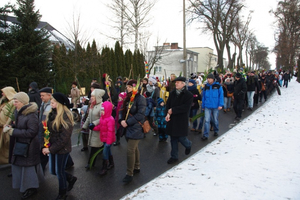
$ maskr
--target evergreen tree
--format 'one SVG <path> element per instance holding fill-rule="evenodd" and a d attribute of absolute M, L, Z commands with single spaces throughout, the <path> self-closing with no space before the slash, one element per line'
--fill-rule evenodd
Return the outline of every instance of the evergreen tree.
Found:
<path fill-rule="evenodd" d="M 117 41 L 115 45 L 115 56 L 117 68 L 117 76 L 123 76 L 121 77 L 125 76 L 125 62 L 124 55 L 122 47 L 121 47 L 119 42 Z"/>
<path fill-rule="evenodd" d="M 51 69 L 48 63 L 49 58 L 50 54 L 50 47 L 49 36 L 46 30 L 42 29 L 37 29 L 41 16 L 38 11 L 34 11 L 34 0 L 17 0 L 18 8 L 13 8 L 13 11 L 17 18 L 20 23 L 12 27 L 12 34 L 14 35 L 16 42 L 16 47 L 18 47 L 14 49 L 14 60 L 13 64 L 18 70 L 11 73 L 15 74 L 19 79 L 20 89 L 24 91 L 28 89 L 29 84 L 33 81 L 38 83 L 39 87 L 44 87 L 49 83 L 51 78 L 49 73 Z"/>
<path fill-rule="evenodd" d="M 131 67 L 133 63 L 133 57 L 132 52 L 128 49 L 127 51 L 126 49 L 125 56 L 125 77 L 127 77 L 131 79 L 133 78 L 133 73 L 132 71 L 130 77 L 128 77 L 131 69 Z"/>

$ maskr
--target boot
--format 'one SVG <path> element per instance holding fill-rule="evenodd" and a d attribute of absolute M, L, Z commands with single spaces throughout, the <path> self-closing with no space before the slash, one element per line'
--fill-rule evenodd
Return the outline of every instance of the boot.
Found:
<path fill-rule="evenodd" d="M 108 169 L 107 168 L 109 164 L 109 161 L 107 160 L 103 160 L 103 165 L 101 171 L 99 173 L 101 176 L 106 174 Z"/>
<path fill-rule="evenodd" d="M 66 192 L 68 191 L 64 190 L 59 190 L 59 194 L 57 198 L 55 199 L 58 200 L 66 200 L 67 197 Z"/>
<path fill-rule="evenodd" d="M 107 167 L 108 170 L 113 168 L 114 166 L 114 162 L 112 154 L 110 157 L 109 155 L 109 163 Z"/>

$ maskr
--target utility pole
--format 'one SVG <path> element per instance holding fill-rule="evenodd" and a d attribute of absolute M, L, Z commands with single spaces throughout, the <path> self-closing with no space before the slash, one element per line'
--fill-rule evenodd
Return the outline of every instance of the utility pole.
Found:
<path fill-rule="evenodd" d="M 186 26 L 185 11 L 185 0 L 183 0 L 183 60 L 185 60 L 185 62 L 183 64 L 183 76 L 187 78 L 186 69 L 187 58 L 186 43 Z"/>

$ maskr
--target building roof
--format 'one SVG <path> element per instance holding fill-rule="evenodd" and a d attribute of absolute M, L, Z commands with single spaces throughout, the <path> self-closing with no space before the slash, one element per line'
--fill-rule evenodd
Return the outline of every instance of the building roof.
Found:
<path fill-rule="evenodd" d="M 74 49 L 75 47 L 74 43 L 64 35 L 48 23 L 46 22 L 40 21 L 37 27 L 37 29 L 41 29 L 43 28 L 47 30 L 50 35 L 49 40 L 54 44 L 60 44 L 60 45 L 64 44 L 67 49 Z M 4 16 L 7 18 L 3 19 L 3 16 L 0 16 L 0 20 L 4 20 L 13 24 L 20 24 L 16 17 L 8 16 Z"/>

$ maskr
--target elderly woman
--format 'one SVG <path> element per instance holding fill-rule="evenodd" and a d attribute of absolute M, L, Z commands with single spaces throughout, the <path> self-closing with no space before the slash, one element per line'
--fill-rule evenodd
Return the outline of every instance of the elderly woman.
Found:
<path fill-rule="evenodd" d="M 105 91 L 101 89 L 94 89 L 91 94 L 91 103 L 90 108 L 87 119 L 83 125 L 82 129 L 90 129 L 89 137 L 88 141 L 88 145 L 91 147 L 90 154 L 88 161 L 88 164 L 86 165 L 86 169 L 89 169 L 90 167 L 95 165 L 95 162 L 96 158 L 91 164 L 91 159 L 94 154 L 103 146 L 103 144 L 100 140 L 100 135 L 99 131 L 93 131 L 94 127 L 99 124 L 100 114 L 102 102 L 102 98 L 105 93 Z"/>
<path fill-rule="evenodd" d="M 120 115 L 119 122 L 126 130 L 125 136 L 127 141 L 127 171 L 126 175 L 123 180 L 124 183 L 128 183 L 132 181 L 134 173 L 140 173 L 140 155 L 138 145 L 140 140 L 144 138 L 144 135 L 141 124 L 143 124 L 145 120 L 146 100 L 143 96 L 138 93 L 136 95 L 134 98 L 132 98 L 133 93 L 133 89 L 138 82 L 135 80 L 129 80 L 126 87 L 127 89 L 127 95 L 123 103 L 123 108 L 121 112 L 120 110 Z M 132 100 L 133 99 L 133 102 L 129 102 Z M 131 107 L 128 105 L 132 104 Z"/>
<path fill-rule="evenodd" d="M 48 115 L 47 122 L 47 126 L 50 133 L 49 147 L 46 146 L 42 151 L 44 155 L 49 154 L 49 169 L 50 173 L 57 176 L 59 184 L 59 194 L 56 200 L 63 199 L 67 198 L 66 192 L 72 190 L 73 186 L 78 179 L 65 171 L 65 167 L 71 150 L 71 137 L 73 129 L 74 124 L 73 115 L 70 109 L 72 106 L 70 103 L 68 98 L 61 93 L 57 92 L 52 95 L 51 104 L 51 110 Z"/>
<path fill-rule="evenodd" d="M 39 185 L 39 181 L 43 179 L 43 173 L 40 164 L 40 147 L 38 139 L 38 118 L 37 111 L 38 107 L 36 103 L 29 103 L 29 97 L 25 92 L 20 92 L 15 94 L 13 98 L 14 99 L 15 113 L 15 122 L 13 126 L 7 125 L 5 126 L 3 131 L 15 138 L 15 143 L 13 148 L 11 161 L 12 167 L 12 173 L 13 177 L 12 184 L 13 188 L 20 188 L 20 192 L 22 192 L 22 199 L 25 199 L 35 194 Z M 28 150 L 25 155 L 21 155 L 17 153 L 19 149 L 17 145 L 22 143 L 28 143 Z"/>

